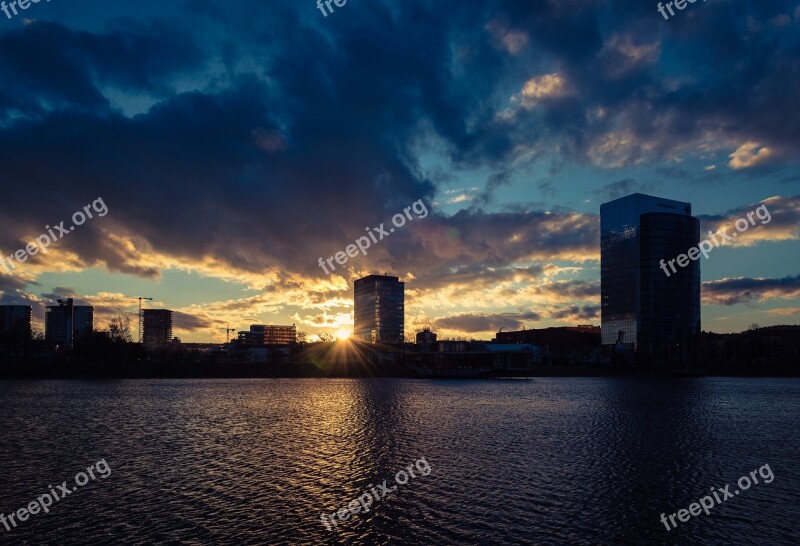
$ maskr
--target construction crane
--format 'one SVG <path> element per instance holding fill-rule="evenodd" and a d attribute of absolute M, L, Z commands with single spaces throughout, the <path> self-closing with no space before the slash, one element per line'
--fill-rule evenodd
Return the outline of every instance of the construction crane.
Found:
<path fill-rule="evenodd" d="M 229 324 L 226 324 L 225 333 L 226 331 L 226 343 L 228 343 L 230 342 L 230 338 L 229 334 L 236 331 L 235 329 L 228 328 Z"/>
<path fill-rule="evenodd" d="M 138 297 L 138 343 L 142 343 L 142 300 L 148 300 L 152 302 L 153 298 L 145 297 Z"/>

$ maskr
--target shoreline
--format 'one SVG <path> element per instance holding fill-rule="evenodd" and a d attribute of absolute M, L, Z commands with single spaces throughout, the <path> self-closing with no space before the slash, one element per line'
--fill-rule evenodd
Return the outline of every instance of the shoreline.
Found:
<path fill-rule="evenodd" d="M 107 364 L 58 362 L 0 363 L 0 380 L 56 379 L 61 380 L 86 379 L 214 379 L 237 378 L 312 378 L 317 379 L 360 378 L 455 379 L 472 380 L 556 377 L 692 378 L 711 377 L 739 377 L 743 378 L 776 377 L 800 377 L 800 369 L 793 369 L 786 365 L 770 365 L 758 364 L 758 369 L 753 369 L 754 364 L 696 367 L 680 367 L 632 365 L 539 365 L 526 369 L 500 370 L 465 368 L 435 369 L 420 371 L 407 368 L 399 364 L 383 365 L 352 363 L 315 364 L 311 363 L 271 365 L 248 363 L 235 364 L 128 362 L 111 366 Z"/>

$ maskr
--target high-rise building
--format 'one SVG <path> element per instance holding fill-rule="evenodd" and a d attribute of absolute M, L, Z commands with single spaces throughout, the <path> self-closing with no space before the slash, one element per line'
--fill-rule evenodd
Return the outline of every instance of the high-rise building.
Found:
<path fill-rule="evenodd" d="M 69 348 L 73 347 L 74 342 L 91 336 L 93 329 L 93 306 L 76 306 L 72 297 L 65 300 L 58 300 L 59 306 L 46 306 L 45 327 L 45 340 Z"/>
<path fill-rule="evenodd" d="M 297 338 L 295 325 L 288 326 L 274 325 L 250 325 L 250 331 L 245 331 L 239 332 L 238 337 L 240 343 L 244 345 L 256 346 L 271 345 L 286 345 L 295 343 Z"/>
<path fill-rule="evenodd" d="M 145 309 L 143 312 L 143 343 L 153 345 L 161 345 L 171 343 L 173 336 L 173 311 L 165 309 Z"/>
<path fill-rule="evenodd" d="M 354 336 L 363 340 L 382 344 L 400 343 L 404 342 L 404 283 L 399 281 L 398 277 L 383 275 L 370 275 L 355 281 L 354 286 Z"/>
<path fill-rule="evenodd" d="M 32 307 L 25 305 L 0 305 L 0 342 L 27 341 L 31 340 L 31 327 Z"/>
<path fill-rule="evenodd" d="M 667 261 L 687 252 L 699 244 L 699 221 L 691 215 L 691 204 L 636 193 L 601 205 L 601 338 L 603 346 L 618 343 L 633 344 L 638 351 L 666 359 L 681 360 L 687 357 L 700 331 L 700 263 L 696 260 L 668 276 L 660 267 L 661 260 Z"/>

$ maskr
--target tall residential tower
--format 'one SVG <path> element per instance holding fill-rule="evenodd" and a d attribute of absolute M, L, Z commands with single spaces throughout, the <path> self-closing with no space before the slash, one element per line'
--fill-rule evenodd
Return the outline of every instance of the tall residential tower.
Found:
<path fill-rule="evenodd" d="M 0 341 L 4 342 L 9 341 L 31 341 L 31 330 L 32 306 L 26 305 L 0 305 Z"/>
<path fill-rule="evenodd" d="M 58 306 L 46 306 L 45 325 L 45 341 L 56 343 L 67 348 L 72 348 L 75 341 L 91 337 L 93 330 L 93 307 L 75 305 L 72 297 L 65 300 L 58 300 Z"/>

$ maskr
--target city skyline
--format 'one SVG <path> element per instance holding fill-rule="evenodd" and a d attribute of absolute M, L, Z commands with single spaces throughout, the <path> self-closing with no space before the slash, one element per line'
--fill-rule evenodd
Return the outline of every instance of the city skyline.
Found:
<path fill-rule="evenodd" d="M 800 1 L 446 0 L 173 0 L 0 0 L 0 427 L 0 464 L 8 470 L 0 496 L 0 534 L 13 544 L 487 545 L 492 544 L 796 544 L 800 386 Z"/>
<path fill-rule="evenodd" d="M 475 331 L 457 330 L 450 330 L 446 328 L 436 328 L 440 332 L 444 332 L 443 338 L 451 337 L 481 339 L 482 334 L 484 339 L 488 339 L 501 329 L 523 329 L 545 328 L 555 326 L 574 326 L 580 323 L 600 324 L 601 320 L 600 306 L 598 305 L 597 314 L 584 314 L 585 320 L 580 320 L 580 314 L 573 323 L 567 323 L 562 320 L 537 324 L 521 320 L 516 322 L 516 326 L 509 327 L 507 322 L 497 322 L 498 326 L 493 330 L 484 330 L 475 335 Z M 30 305 L 34 311 L 32 322 L 34 329 L 45 330 L 45 320 L 37 321 L 36 312 L 37 306 L 42 309 L 55 307 L 48 304 L 48 300 L 52 302 L 60 297 L 67 299 L 67 295 L 76 300 L 86 302 L 91 307 L 95 307 L 90 296 L 82 297 L 73 291 L 58 288 L 54 293 L 47 295 L 51 300 L 43 299 L 37 302 L 32 302 L 19 298 L 15 301 L 13 296 L 4 295 L 3 301 L 0 305 Z M 324 327 L 317 333 L 311 328 L 303 332 L 306 340 L 317 341 L 326 337 L 320 338 L 320 334 L 341 338 L 351 335 L 359 337 L 356 333 L 356 320 L 350 323 L 342 322 L 337 324 L 336 328 L 328 332 Z M 107 305 L 100 304 L 106 310 L 104 318 L 95 323 L 97 329 L 102 329 L 108 325 L 112 319 L 120 315 L 130 317 L 135 310 L 135 304 L 132 303 L 124 307 L 120 306 L 113 311 L 109 311 Z M 144 311 L 169 312 L 171 317 L 176 315 L 185 322 L 195 322 L 200 318 L 183 311 L 165 309 L 161 301 L 152 301 L 152 307 L 145 307 Z M 633 193 L 603 204 L 603 208 L 615 202 L 622 202 L 637 195 L 646 200 L 651 200 L 655 202 L 661 200 L 666 202 L 683 204 L 682 202 L 643 194 Z M 242 325 L 248 322 L 235 315 L 227 315 L 225 326 L 225 335 L 227 335 L 227 330 L 236 331 L 240 333 L 247 333 L 240 330 Z M 411 320 L 414 325 L 411 329 L 407 329 L 404 339 L 411 340 L 417 332 L 421 331 L 433 324 L 438 324 L 437 320 L 420 322 Z M 216 329 L 212 329 L 210 337 L 195 336 L 189 335 L 187 340 L 177 333 L 173 336 L 179 338 L 184 341 L 214 343 L 217 337 L 227 338 L 223 336 L 218 336 Z M 745 330 L 754 324 L 752 320 L 745 318 L 741 329 L 733 328 L 726 330 L 718 330 L 717 333 L 731 333 Z M 734 224 L 734 217 L 720 220 L 713 229 Z M 771 323 L 759 324 L 763 326 L 771 325 L 792 324 L 791 320 L 776 320 Z M 137 299 L 122 295 L 104 294 L 116 300 L 130 300 Z M 532 310 L 519 312 L 519 316 L 528 317 L 534 314 Z M 384 277 L 388 275 L 381 275 L 372 273 L 362 277 L 361 280 L 370 277 Z M 791 317 L 797 313 L 777 314 L 782 317 Z M 471 316 L 471 310 L 466 304 L 463 309 Z M 600 284 L 600 275 L 598 275 L 597 287 L 599 292 Z M 273 325 L 279 321 L 265 321 L 265 323 Z M 689 214 L 691 214 L 691 203 L 685 203 L 689 208 Z M 360 279 L 356 278 L 352 282 L 353 286 Z M 191 330 L 185 330 L 178 328 L 180 332 L 184 333 Z M 171 325 L 169 339 L 173 337 Z M 229 329 L 230 324 L 239 325 Z M 715 330 L 703 328 L 710 332 Z M 604 338 L 603 344 L 608 343 Z M 661 258 L 661 254 L 654 258 Z M 666 266 L 662 262 L 662 269 Z M 450 317 L 443 317 L 445 321 Z M 4 303 L 9 300 L 13 303 Z M 598 263 L 598 274 L 600 268 Z M 143 298 L 152 300 L 154 298 Z M 683 245 L 688 247 L 693 245 Z M 160 303 L 162 307 L 157 307 Z"/>
<path fill-rule="evenodd" d="M 798 84 L 781 67 L 793 62 L 792 34 L 800 18 L 788 2 L 747 8 L 747 16 L 710 4 L 681 14 L 680 21 L 665 21 L 646 6 L 582 8 L 569 17 L 553 4 L 498 3 L 489 17 L 482 7 L 458 5 L 462 17 L 448 17 L 449 3 L 435 7 L 386 2 L 368 10 L 349 6 L 323 17 L 313 5 L 252 6 L 248 16 L 200 3 L 105 3 L 91 0 L 75 5 L 54 2 L 36 5 L 0 28 L 0 75 L 6 87 L 0 107 L 0 156 L 4 197 L 0 210 L 0 304 L 32 304 L 35 325 L 43 326 L 45 305 L 68 297 L 92 302 L 101 329 L 117 314 L 136 315 L 139 295 L 154 298 L 147 306 L 174 310 L 174 335 L 185 341 L 224 341 L 228 326 L 242 331 L 249 324 L 294 324 L 313 338 L 354 328 L 352 282 L 366 275 L 390 272 L 406 282 L 406 329 L 409 334 L 429 325 L 443 337 L 489 338 L 497 330 L 600 323 L 600 204 L 639 192 L 692 203 L 702 233 L 727 227 L 762 203 L 770 207 L 772 222 L 756 226 L 702 260 L 702 328 L 713 332 L 738 332 L 752 325 L 796 324 L 800 315 L 800 171 L 794 102 Z M 401 227 L 392 218 L 417 201 L 426 211 Z M 305 47 L 287 47 L 288 28 L 298 32 Z M 373 238 L 364 253 L 346 250 L 367 235 Z M 388 66 L 396 67 L 390 77 L 371 78 Z M 317 265 L 324 256 L 329 275 Z"/>

